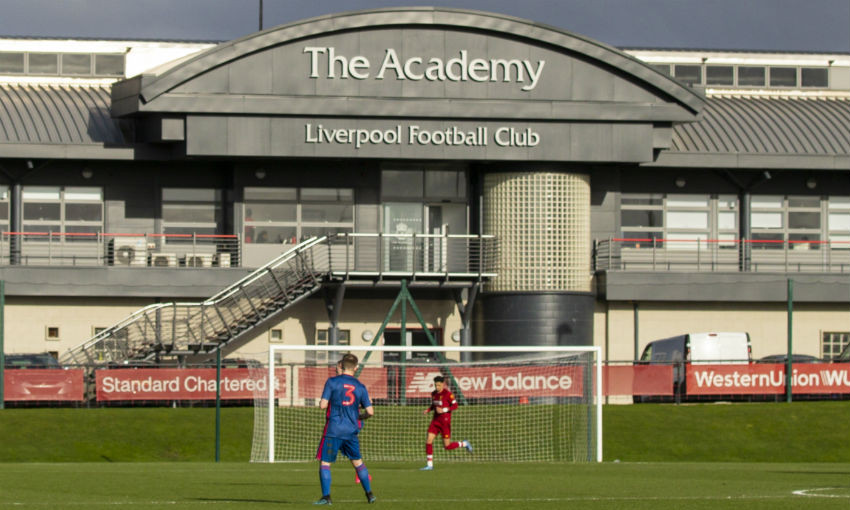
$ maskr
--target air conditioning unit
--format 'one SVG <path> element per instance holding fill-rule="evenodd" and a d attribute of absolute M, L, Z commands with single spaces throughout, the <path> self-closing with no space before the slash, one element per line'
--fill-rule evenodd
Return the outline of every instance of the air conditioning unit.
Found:
<path fill-rule="evenodd" d="M 212 267 L 213 254 L 186 254 L 185 259 L 185 267 Z"/>
<path fill-rule="evenodd" d="M 150 265 L 156 267 L 170 267 L 177 266 L 177 255 L 174 253 L 166 253 L 160 252 L 158 253 L 152 253 Z"/>
<path fill-rule="evenodd" d="M 143 267 L 147 265 L 147 243 L 145 237 L 129 237 L 127 238 L 117 238 L 111 241 L 112 245 L 112 257 L 113 265 L 122 266 Z"/>
<path fill-rule="evenodd" d="M 231 253 L 220 253 L 217 255 L 218 265 L 220 267 L 231 267 Z"/>

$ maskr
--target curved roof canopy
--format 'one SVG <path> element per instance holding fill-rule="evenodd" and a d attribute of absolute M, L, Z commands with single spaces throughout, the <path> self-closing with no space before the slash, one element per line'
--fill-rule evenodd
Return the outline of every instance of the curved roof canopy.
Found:
<path fill-rule="evenodd" d="M 633 103 L 678 106 L 684 110 L 673 120 L 686 120 L 700 111 L 704 100 L 700 94 L 613 47 L 565 31 L 526 20 L 490 13 L 455 9 L 424 7 L 383 9 L 330 15 L 273 28 L 218 46 L 154 75 L 144 75 L 129 86 L 117 87 L 116 100 L 137 96 L 139 112 L 157 110 L 148 106 L 170 94 L 215 94 L 253 96 L 303 96 L 378 98 L 462 98 L 471 99 Z M 524 76 L 523 87 L 504 87 L 503 71 L 513 80 L 515 72 Z M 494 61 L 515 61 L 528 65 L 513 69 L 496 68 Z M 321 72 L 329 70 L 337 80 L 323 89 Z M 444 67 L 429 75 L 429 64 L 435 59 L 442 60 Z M 532 83 L 532 74 L 538 73 L 539 83 Z M 463 75 L 452 81 L 452 73 Z M 133 113 L 131 107 L 120 113 Z M 407 87 L 397 87 L 399 80 Z M 312 58 L 314 66 L 308 70 Z"/>

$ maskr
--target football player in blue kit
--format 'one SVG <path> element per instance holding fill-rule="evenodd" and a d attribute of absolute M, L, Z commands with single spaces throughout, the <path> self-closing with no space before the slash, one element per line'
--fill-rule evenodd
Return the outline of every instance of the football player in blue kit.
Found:
<path fill-rule="evenodd" d="M 354 377 L 358 364 L 358 358 L 351 354 L 345 354 L 340 362 L 342 373 L 326 381 L 321 397 L 320 408 L 327 410 L 325 427 L 316 457 L 320 460 L 319 477 L 323 496 L 314 504 L 321 505 L 331 505 L 331 475 L 330 466 L 336 459 L 338 451 L 350 459 L 363 488 L 368 502 L 373 503 L 376 499 L 372 492 L 368 471 L 362 459 L 359 446 L 358 434 L 362 426 L 362 421 L 374 415 L 374 411 L 366 387 Z"/>

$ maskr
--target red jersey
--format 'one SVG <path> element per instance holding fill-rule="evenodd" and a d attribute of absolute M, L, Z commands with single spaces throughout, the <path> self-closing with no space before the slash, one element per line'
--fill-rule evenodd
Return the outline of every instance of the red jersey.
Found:
<path fill-rule="evenodd" d="M 444 387 L 441 392 L 433 391 L 431 395 L 433 401 L 428 411 L 433 411 L 438 407 L 442 409 L 443 413 L 438 413 L 435 411 L 432 420 L 436 420 L 441 419 L 446 421 L 450 420 L 451 412 L 459 407 L 454 394 Z"/>

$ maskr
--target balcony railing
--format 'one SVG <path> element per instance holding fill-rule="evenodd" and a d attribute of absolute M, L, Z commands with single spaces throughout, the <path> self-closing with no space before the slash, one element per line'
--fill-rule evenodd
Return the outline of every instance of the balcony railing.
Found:
<path fill-rule="evenodd" d="M 594 270 L 623 271 L 739 272 L 787 272 L 850 273 L 850 241 L 757 240 L 739 239 L 732 240 L 700 239 L 610 238 L 596 241 L 594 253 Z"/>
<path fill-rule="evenodd" d="M 23 232 L 1 232 L 0 237 L 0 265 L 51 266 L 105 266 L 128 267 L 234 267 L 240 265 L 241 243 L 237 235 L 167 234 Z"/>

